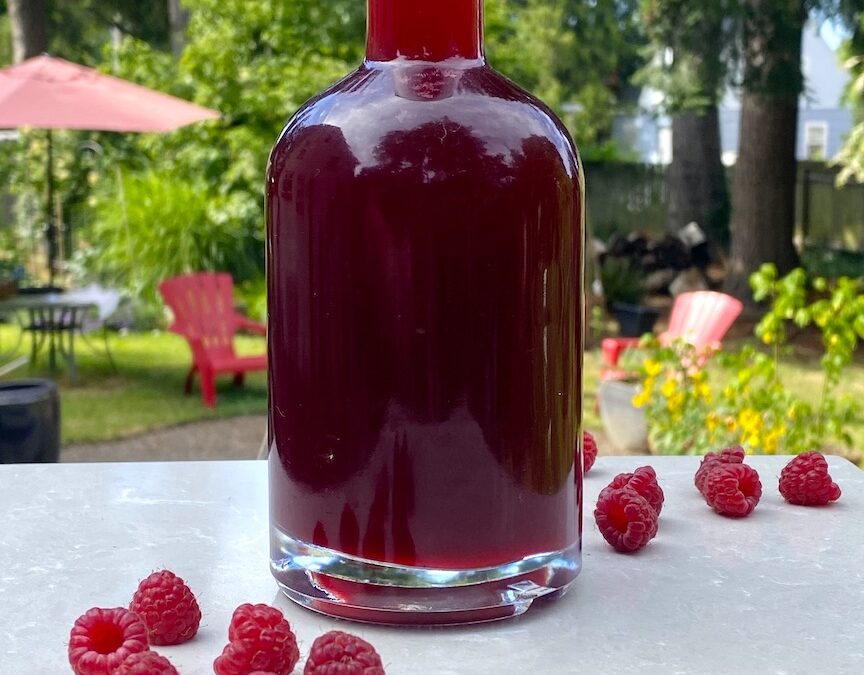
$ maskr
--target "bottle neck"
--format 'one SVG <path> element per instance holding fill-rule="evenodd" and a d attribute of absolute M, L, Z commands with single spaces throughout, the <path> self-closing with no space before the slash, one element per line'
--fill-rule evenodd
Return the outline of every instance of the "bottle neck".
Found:
<path fill-rule="evenodd" d="M 367 61 L 388 61 L 400 58 L 412 60 L 437 61 L 454 58 L 477 60 L 483 59 L 482 0 L 368 0 Z"/>

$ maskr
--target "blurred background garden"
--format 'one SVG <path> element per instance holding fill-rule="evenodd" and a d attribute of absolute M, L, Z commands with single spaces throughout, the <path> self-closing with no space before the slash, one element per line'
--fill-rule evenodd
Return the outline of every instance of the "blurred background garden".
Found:
<path fill-rule="evenodd" d="M 580 148 L 587 178 L 589 312 L 585 420 L 607 451 L 639 451 L 645 441 L 655 453 L 701 452 L 738 442 L 752 452 L 796 452 L 819 447 L 860 460 L 864 442 L 864 362 L 859 346 L 864 326 L 864 0 L 485 0 L 487 55 L 492 65 L 547 102 L 563 118 Z M 233 279 L 237 310 L 254 322 L 265 319 L 263 187 L 267 153 L 288 118 L 307 99 L 357 66 L 363 57 L 366 6 L 357 0 L 0 0 L 0 67 L 48 53 L 219 111 L 219 118 L 158 135 L 72 130 L 52 134 L 53 171 L 48 172 L 46 130 L 24 127 L 0 131 L 0 301 L 29 288 L 77 289 L 92 285 L 119 292 L 119 302 L 103 320 L 109 352 L 79 344 L 75 382 L 67 369 L 49 370 L 45 356 L 0 376 L 0 380 L 33 375 L 54 378 L 60 389 L 65 459 L 159 459 L 203 456 L 256 456 L 263 429 L 267 393 L 264 373 L 250 373 L 242 388 L 220 378 L 215 408 L 182 391 L 192 359 L 185 339 L 166 330 L 171 320 L 158 285 L 172 276 L 204 271 L 227 272 Z M 664 333 L 677 297 L 709 290 L 741 299 L 744 307 L 708 355 L 688 348 L 688 329 L 611 355 L 602 341 L 628 333 Z M 0 313 L 0 366 L 30 355 L 25 327 L 12 311 Z M 645 427 L 635 445 L 603 435 L 603 408 Z M 132 442 L 146 432 L 204 421 L 184 436 L 156 438 L 155 444 L 201 445 L 202 455 Z M 239 336 L 241 354 L 261 353 L 261 336 Z M 53 244 L 45 243 L 48 221 L 57 223 Z M 219 419 L 235 420 L 236 426 L 205 427 Z M 242 437 L 228 439 L 229 429 L 243 427 Z M 626 330 L 633 316 L 649 322 Z"/>

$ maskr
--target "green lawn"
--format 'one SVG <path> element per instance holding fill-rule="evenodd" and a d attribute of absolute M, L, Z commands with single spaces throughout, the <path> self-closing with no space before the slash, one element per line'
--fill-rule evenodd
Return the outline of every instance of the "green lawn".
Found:
<path fill-rule="evenodd" d="M 62 397 L 62 438 L 64 444 L 114 439 L 153 429 L 191 421 L 264 413 L 266 409 L 266 378 L 263 373 L 249 374 L 244 388 L 235 388 L 228 376 L 218 380 L 218 406 L 213 411 L 202 406 L 197 384 L 192 396 L 184 396 L 182 388 L 191 358 L 183 338 L 165 332 L 111 335 L 110 344 L 118 369 L 113 371 L 105 357 L 90 351 L 82 344 L 79 349 L 80 383 L 72 387 L 63 371 L 57 375 Z M 795 358 L 785 367 L 784 378 L 791 388 L 806 397 L 815 398 L 822 385 L 817 353 L 806 353 Z M 585 356 L 585 423 L 588 428 L 601 429 L 601 424 L 596 411 L 596 394 L 600 364 L 599 350 L 589 350 Z M 864 398 L 864 364 L 857 362 L 847 370 L 841 389 L 859 399 Z M 253 353 L 265 349 L 263 338 L 238 337 L 238 349 L 243 353 Z M 0 326 L 0 353 L 9 349 L 16 335 L 9 326 Z M 851 429 L 857 450 L 864 449 L 864 420 Z M 48 375 L 44 353 L 37 368 L 29 372 L 34 375 Z M 14 376 L 27 376 L 27 367 L 14 372 Z"/>
<path fill-rule="evenodd" d="M 186 341 L 169 332 L 110 335 L 109 342 L 117 367 L 116 373 L 103 355 L 93 353 L 76 340 L 79 368 L 79 384 L 71 387 L 64 370 L 55 375 L 60 386 L 62 406 L 62 444 L 113 439 L 153 429 L 197 420 L 229 417 L 266 412 L 266 374 L 260 373 L 248 374 L 244 388 L 235 388 L 228 376 L 217 380 L 218 406 L 213 410 L 203 407 L 197 382 L 192 396 L 184 396 L 183 385 L 191 360 Z M 265 350 L 264 339 L 244 336 L 238 339 L 238 350 L 246 354 Z M 47 358 L 43 351 L 36 368 L 30 370 L 26 367 L 17 370 L 12 376 L 47 376 Z M 9 349 L 16 338 L 11 328 L 0 326 L 0 352 Z"/>

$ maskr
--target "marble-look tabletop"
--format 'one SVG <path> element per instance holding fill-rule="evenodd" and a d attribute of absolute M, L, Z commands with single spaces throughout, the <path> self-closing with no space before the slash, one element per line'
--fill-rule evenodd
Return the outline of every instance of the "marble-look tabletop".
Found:
<path fill-rule="evenodd" d="M 692 483 L 698 457 L 600 457 L 585 482 L 584 570 L 569 594 L 515 619 L 475 626 L 431 629 L 381 627 L 337 621 L 296 606 L 281 596 L 268 570 L 266 462 L 128 463 L 0 466 L 0 672 L 4 675 L 58 675 L 69 671 L 65 649 L 72 622 L 90 606 L 125 606 L 140 579 L 156 569 L 169 567 L 186 579 L 199 598 L 204 616 L 198 637 L 185 645 L 160 649 L 184 675 L 212 673 L 212 662 L 225 644 L 231 611 L 242 602 L 269 602 L 283 610 L 297 633 L 303 656 L 316 635 L 336 627 L 369 638 L 382 655 L 388 675 L 555 674 L 559 673 L 602 674 L 843 675 L 864 673 L 864 473 L 844 459 L 829 457 L 830 470 L 844 492 L 839 502 L 821 509 L 786 505 L 775 486 L 786 457 L 750 457 L 766 488 L 754 515 L 740 521 L 716 516 L 704 503 Z M 654 466 L 667 497 L 657 538 L 636 555 L 617 554 L 603 541 L 592 519 L 597 493 L 615 474 L 648 463 Z"/>

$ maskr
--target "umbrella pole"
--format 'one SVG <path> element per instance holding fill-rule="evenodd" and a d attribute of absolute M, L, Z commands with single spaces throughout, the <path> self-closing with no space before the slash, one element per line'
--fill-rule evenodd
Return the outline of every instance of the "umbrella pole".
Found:
<path fill-rule="evenodd" d="M 51 129 L 47 129 L 47 162 L 46 185 L 47 212 L 46 233 L 48 248 L 49 286 L 53 286 L 55 274 L 57 251 L 57 231 L 54 216 L 54 172 L 53 149 L 53 133 Z"/>

